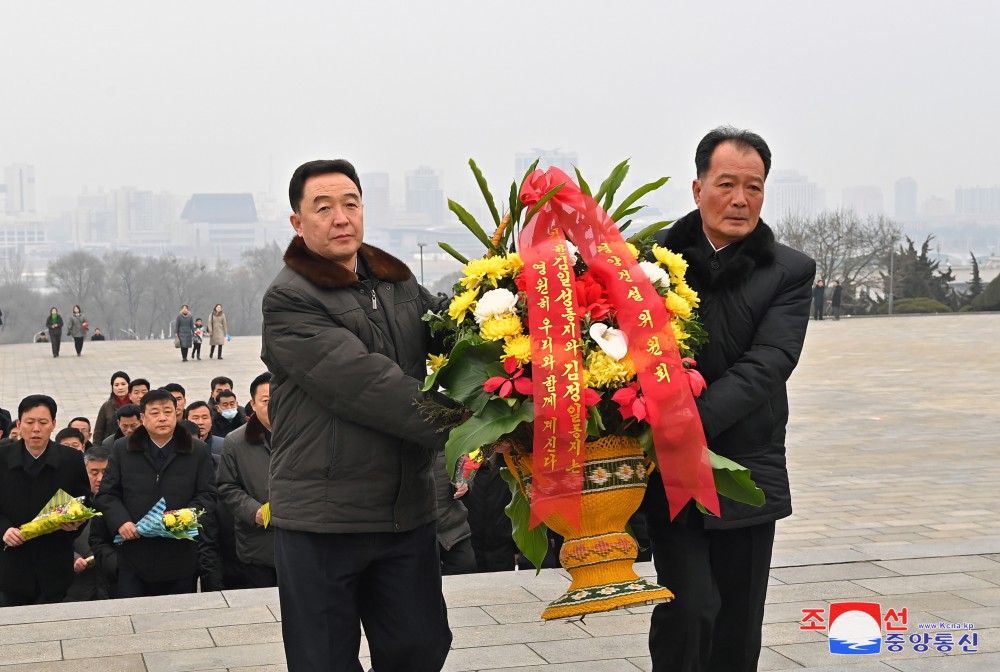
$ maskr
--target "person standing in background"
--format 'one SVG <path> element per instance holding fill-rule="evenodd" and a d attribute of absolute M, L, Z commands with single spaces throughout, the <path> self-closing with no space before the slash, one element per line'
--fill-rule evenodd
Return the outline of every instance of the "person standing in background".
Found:
<path fill-rule="evenodd" d="M 831 300 L 831 305 L 835 322 L 840 320 L 842 297 L 842 286 L 838 280 L 834 280 L 833 285 L 833 290 Z"/>
<path fill-rule="evenodd" d="M 176 338 L 179 340 L 182 357 L 182 362 L 186 362 L 188 357 L 188 350 L 191 348 L 194 331 L 194 320 L 190 313 L 187 305 L 182 305 L 180 312 L 176 318 L 175 327 Z"/>
<path fill-rule="evenodd" d="M 221 304 L 216 304 L 214 309 L 209 318 L 210 348 L 210 360 L 214 355 L 215 350 L 218 346 L 218 359 L 222 361 L 222 348 L 228 335 L 228 328 L 226 316 L 223 312 Z"/>
<path fill-rule="evenodd" d="M 813 289 L 813 303 L 814 311 L 813 320 L 824 320 L 823 314 L 825 305 L 825 286 L 823 280 L 818 280 Z"/>
<path fill-rule="evenodd" d="M 68 335 L 74 339 L 75 350 L 77 355 L 81 356 L 84 341 L 89 325 L 79 306 L 75 304 L 68 329 Z"/>
<path fill-rule="evenodd" d="M 63 320 L 56 307 L 52 307 L 46 323 L 46 333 L 52 349 L 53 357 L 58 357 L 61 343 L 61 338 L 64 325 Z"/>
<path fill-rule="evenodd" d="M 130 376 L 125 371 L 116 371 L 111 378 L 111 395 L 102 405 L 98 412 L 94 428 L 92 440 L 94 444 L 101 444 L 106 436 L 114 433 L 116 424 L 115 412 L 131 402 L 129 395 Z"/>
<path fill-rule="evenodd" d="M 194 359 L 201 360 L 200 354 L 203 337 L 205 333 L 203 322 L 201 318 L 197 318 L 195 319 L 192 343 L 191 358 Z"/>

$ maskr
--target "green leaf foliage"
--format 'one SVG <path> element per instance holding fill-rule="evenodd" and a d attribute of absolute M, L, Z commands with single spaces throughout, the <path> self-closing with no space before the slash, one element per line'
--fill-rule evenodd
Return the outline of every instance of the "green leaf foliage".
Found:
<path fill-rule="evenodd" d="M 583 177 L 579 169 L 574 165 L 574 170 L 577 177 L 578 183 L 582 192 L 588 196 L 592 196 L 591 190 L 589 186 Z"/>
<path fill-rule="evenodd" d="M 669 179 L 669 177 L 663 177 L 655 181 L 644 185 L 634 191 L 627 197 L 622 202 L 611 216 L 613 220 L 617 221 L 621 218 L 625 217 L 637 211 L 635 210 L 629 211 L 630 208 L 642 197 L 662 187 Z"/>
<path fill-rule="evenodd" d="M 465 210 L 462 206 L 449 198 L 448 203 L 449 209 L 454 212 L 464 226 L 489 250 L 494 250 L 490 238 L 471 214 Z"/>
<path fill-rule="evenodd" d="M 446 463 L 449 475 L 454 472 L 458 458 L 479 448 L 493 443 L 503 435 L 511 432 L 523 422 L 530 422 L 533 418 L 533 403 L 526 401 L 516 408 L 511 408 L 503 398 L 494 397 L 489 399 L 481 411 L 450 431 L 445 448 Z"/>
<path fill-rule="evenodd" d="M 470 408 L 474 401 L 482 395 L 490 396 L 481 387 L 490 374 L 489 369 L 490 365 L 498 361 L 503 352 L 503 343 L 499 341 L 476 343 L 470 340 L 461 340 L 456 343 L 445 365 L 426 379 L 423 391 L 428 391 L 434 388 L 435 384 L 440 385 L 448 391 L 450 397 Z"/>
<path fill-rule="evenodd" d="M 512 221 L 517 222 L 521 221 L 520 217 L 524 206 L 520 199 L 520 191 L 527 179 L 537 168 L 540 159 L 538 157 L 529 167 L 514 190 L 516 192 L 512 207 Z"/>
<path fill-rule="evenodd" d="M 656 222 L 645 227 L 641 230 L 628 238 L 628 241 L 638 246 L 640 240 L 651 236 L 660 230 L 673 223 L 673 220 L 663 220 L 665 221 Z"/>
<path fill-rule="evenodd" d="M 525 219 L 525 222 L 530 222 L 537 212 L 541 210 L 547 202 L 553 198 L 562 188 L 567 183 L 561 183 L 554 187 L 547 192 L 532 208 Z"/>
<path fill-rule="evenodd" d="M 608 178 L 602 183 L 600 188 L 594 196 L 595 200 L 600 203 L 605 211 L 609 210 L 616 192 L 623 182 L 629 171 L 628 158 L 617 165 L 612 171 Z"/>
<path fill-rule="evenodd" d="M 512 537 L 520 551 L 536 568 L 536 575 L 538 574 L 548 550 L 547 527 L 544 523 L 537 525 L 534 529 L 529 528 L 530 520 L 530 505 L 514 476 L 508 468 L 501 468 L 500 474 L 507 483 L 511 491 L 511 501 L 505 508 L 505 512 L 512 522 Z"/>
<path fill-rule="evenodd" d="M 709 453 L 717 490 L 720 495 L 736 501 L 754 506 L 762 506 L 765 501 L 765 495 L 752 479 L 749 469 L 727 458 L 716 454 L 709 449 Z"/>
<path fill-rule="evenodd" d="M 469 164 L 473 172 L 478 185 L 487 203 L 495 223 L 496 227 L 500 227 L 501 219 L 493 200 L 493 197 L 489 190 L 486 180 L 473 159 L 469 159 Z"/>
<path fill-rule="evenodd" d="M 438 242 L 439 247 L 445 251 L 457 260 L 464 265 L 469 263 L 469 260 L 451 246 L 450 244 L 442 242 Z"/>

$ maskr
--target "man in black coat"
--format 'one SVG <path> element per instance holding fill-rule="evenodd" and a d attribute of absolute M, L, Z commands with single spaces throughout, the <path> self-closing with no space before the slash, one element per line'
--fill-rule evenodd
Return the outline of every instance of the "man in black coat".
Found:
<path fill-rule="evenodd" d="M 842 297 L 843 288 L 838 280 L 834 280 L 833 285 L 833 290 L 831 298 L 831 306 L 835 321 L 839 321 L 841 313 Z"/>
<path fill-rule="evenodd" d="M 177 422 L 176 405 L 173 396 L 165 390 L 153 390 L 145 395 L 140 403 L 142 427 L 115 442 L 96 502 L 103 513 L 108 533 L 121 535 L 124 539 L 118 551 L 118 598 L 195 592 L 198 569 L 198 544 L 185 540 L 140 537 L 135 525 L 163 496 L 167 510 L 186 508 L 212 511 L 217 495 L 212 459 L 207 445 L 192 438 L 189 432 Z"/>
<path fill-rule="evenodd" d="M 797 363 L 807 327 L 815 263 L 805 255 L 776 242 L 770 229 L 759 218 L 771 153 L 763 139 L 752 132 L 723 127 L 710 132 L 697 147 L 693 192 L 698 208 L 656 236 L 658 244 L 683 255 L 689 265 L 687 281 L 700 297 L 699 315 L 710 339 L 698 358 L 698 368 L 709 386 L 696 401 L 709 448 L 748 467 L 767 500 L 761 508 L 722 499 L 721 518 L 703 515 L 690 504 L 671 522 L 663 485 L 657 471 L 651 476 L 644 503 L 659 583 L 675 589 L 677 600 L 654 608 L 649 638 L 654 671 L 755 672 L 759 655 L 764 604 L 776 520 L 792 514 L 784 445 L 788 411 L 786 382 Z"/>
<path fill-rule="evenodd" d="M 26 541 L 18 528 L 33 519 L 60 489 L 75 497 L 88 495 L 89 483 L 81 451 L 50 441 L 55 424 L 57 405 L 53 398 L 43 395 L 30 395 L 19 403 L 17 425 L 23 438 L 0 446 L 0 529 L 3 533 L 4 550 L 0 554 L 0 590 L 4 607 L 60 602 L 73 580 L 73 543 L 81 523 L 63 524 L 62 530 Z"/>

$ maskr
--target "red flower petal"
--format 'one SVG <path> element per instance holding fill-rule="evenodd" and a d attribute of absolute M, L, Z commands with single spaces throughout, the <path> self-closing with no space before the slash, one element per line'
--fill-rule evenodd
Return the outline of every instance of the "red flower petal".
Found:
<path fill-rule="evenodd" d="M 501 397 L 506 397 L 510 395 L 513 389 L 513 383 L 509 380 L 505 380 L 500 388 L 499 395 Z"/>
<path fill-rule="evenodd" d="M 527 377 L 518 377 L 513 380 L 513 386 L 519 394 L 526 396 L 533 396 L 533 384 L 531 379 Z"/>
<path fill-rule="evenodd" d="M 505 359 L 503 363 L 504 369 L 508 374 L 513 374 L 517 368 L 518 364 L 516 357 L 510 356 Z"/>
<path fill-rule="evenodd" d="M 590 407 L 598 404 L 601 400 L 601 395 L 594 390 L 590 388 L 585 388 L 583 398 L 585 406 Z"/>
<path fill-rule="evenodd" d="M 686 369 L 687 377 L 693 396 L 699 397 L 707 386 L 707 384 L 702 375 L 695 369 Z"/>
<path fill-rule="evenodd" d="M 507 382 L 507 378 L 498 376 L 489 378 L 484 384 L 483 387 L 484 391 L 491 393 L 495 392 L 505 382 Z"/>
<path fill-rule="evenodd" d="M 638 396 L 632 405 L 632 412 L 635 418 L 639 421 L 644 421 L 647 415 L 645 399 Z"/>

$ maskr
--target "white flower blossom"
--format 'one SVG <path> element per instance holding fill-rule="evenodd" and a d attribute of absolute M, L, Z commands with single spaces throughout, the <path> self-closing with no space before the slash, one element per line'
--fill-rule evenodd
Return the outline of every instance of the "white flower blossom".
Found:
<path fill-rule="evenodd" d="M 665 287 L 670 288 L 670 278 L 668 272 L 656 264 L 648 261 L 643 261 L 638 264 L 653 285 L 658 281 Z"/>
<path fill-rule="evenodd" d="M 589 333 L 599 347 L 609 356 L 618 362 L 625 357 L 628 351 L 626 338 L 624 334 L 621 330 L 612 328 L 605 324 L 597 322 L 590 327 Z"/>
<path fill-rule="evenodd" d="M 508 290 L 497 288 L 486 292 L 478 300 L 474 312 L 475 319 L 478 324 L 482 324 L 491 318 L 504 317 L 516 314 L 518 297 Z"/>

